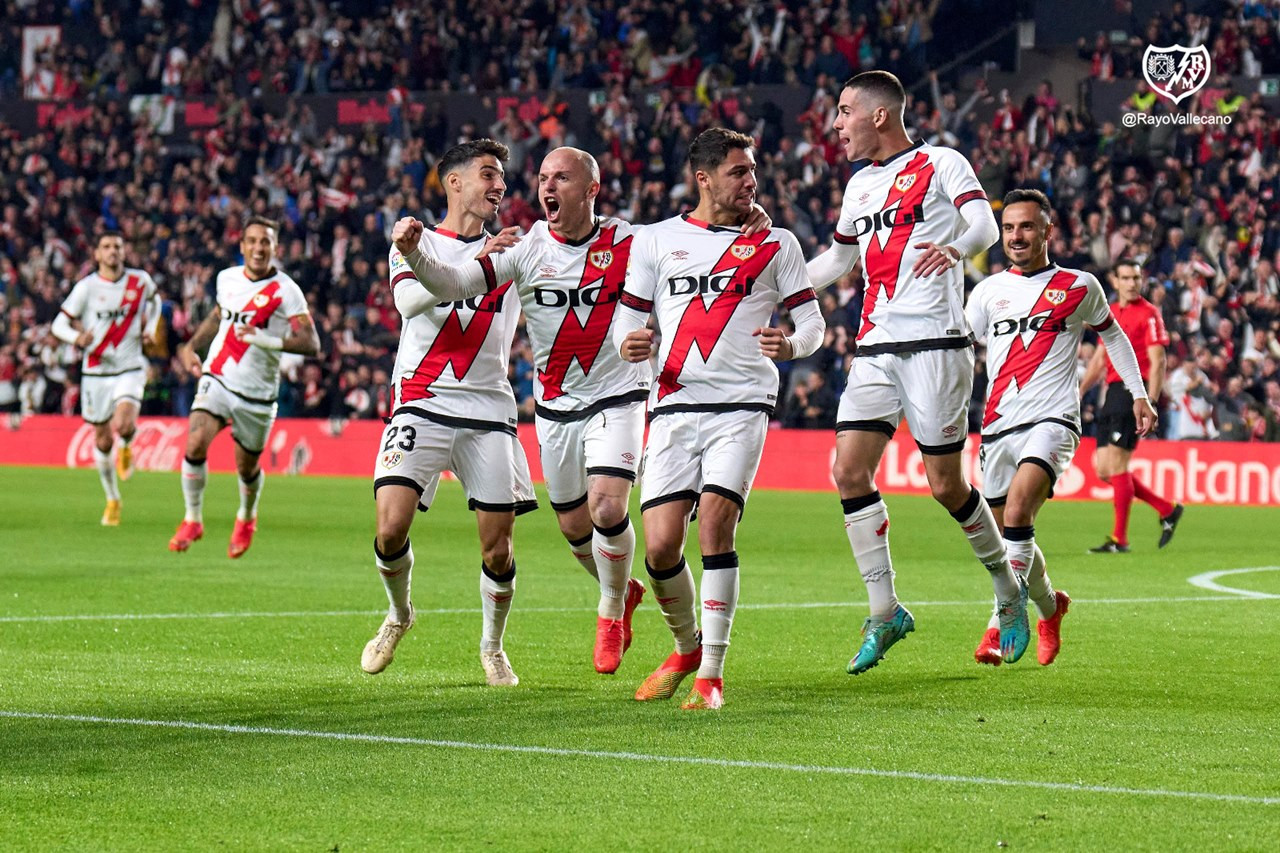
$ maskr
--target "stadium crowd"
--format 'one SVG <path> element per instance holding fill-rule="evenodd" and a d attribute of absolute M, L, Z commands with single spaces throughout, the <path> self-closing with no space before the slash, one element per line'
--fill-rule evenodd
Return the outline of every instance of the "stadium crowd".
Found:
<path fill-rule="evenodd" d="M 488 16 L 490 3 L 376 4 L 381 14 L 355 15 L 352 3 L 71 3 L 62 7 L 5 0 L 7 24 L 0 25 L 0 94 L 16 92 L 13 40 L 21 22 L 98 21 L 97 36 L 67 43 L 48 61 L 67 81 L 63 96 L 95 96 L 77 118 L 30 136 L 0 125 L 0 410 L 73 413 L 77 406 L 77 354 L 47 333 L 70 284 L 89 270 L 91 237 L 104 227 L 124 232 L 132 264 L 148 268 L 164 292 L 168 355 L 214 307 L 209 288 L 218 269 L 236 264 L 240 227 L 253 212 L 281 220 L 282 267 L 304 286 L 321 336 L 322 358 L 291 361 L 280 397 L 280 416 L 347 418 L 385 415 L 399 322 L 386 282 L 390 226 L 404 213 L 434 221 L 443 216 L 444 199 L 432 165 L 457 140 L 488 134 L 512 148 L 500 224 L 529 226 L 539 215 L 532 189 L 541 155 L 560 144 L 579 145 L 598 156 L 603 177 L 598 212 L 648 224 L 681 212 L 697 198 L 684 165 L 688 144 L 702 128 L 721 124 L 750 133 L 759 141 L 760 203 L 813 254 L 830 244 L 849 170 L 830 131 L 839 85 L 849 71 L 882 66 L 924 83 L 907 113 L 912 134 L 965 152 L 993 201 L 1014 187 L 1042 188 L 1052 199 L 1058 224 L 1050 258 L 1100 276 L 1122 257 L 1140 261 L 1172 337 L 1162 426 L 1168 436 L 1280 441 L 1280 122 L 1257 97 L 1235 101 L 1232 124 L 1148 130 L 1095 121 L 1059 99 L 1046 82 L 1022 104 L 985 86 L 953 91 L 925 72 L 936 2 L 820 3 L 784 3 L 741 15 L 722 14 L 725 4 L 673 2 L 520 4 L 517 13 Z M 586 122 L 567 122 L 566 103 L 547 96 L 543 120 L 530 122 L 511 110 L 489 127 L 451 126 L 439 111 L 408 112 L 390 128 L 369 125 L 355 133 L 319 126 L 304 103 L 274 114 L 253 93 L 544 87 L 561 85 L 602 87 Z M 783 369 L 779 422 L 790 427 L 831 427 L 860 316 L 862 284 L 856 273 L 821 296 L 829 331 L 819 353 Z M 217 96 L 222 122 L 186 144 L 174 144 L 131 115 L 119 95 L 167 90 Z M 154 358 L 142 414 L 187 414 L 195 385 L 175 359 Z M 777 81 L 807 86 L 813 95 L 790 133 L 779 110 L 725 84 Z M 512 355 L 512 380 L 524 415 L 532 416 L 532 354 L 521 334 Z M 437 50 L 438 41 L 481 32 L 487 20 L 502 22 L 472 50 Z M 1004 266 L 998 244 L 970 279 Z M 1139 88 L 1128 109 L 1160 110 Z M 703 39 L 704 19 L 725 31 Z M 981 362 L 974 397 L 986 393 Z M 180 69 L 168 68 L 176 50 L 185 55 Z"/>

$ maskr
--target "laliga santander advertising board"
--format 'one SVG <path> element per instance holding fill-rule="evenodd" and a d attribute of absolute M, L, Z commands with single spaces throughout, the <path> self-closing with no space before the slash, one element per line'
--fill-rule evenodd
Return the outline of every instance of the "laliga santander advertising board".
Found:
<path fill-rule="evenodd" d="M 1131 468 L 1140 479 L 1170 499 L 1186 503 L 1200 503 L 1280 506 L 1280 444 L 1147 440 L 1140 443 Z M 336 431 L 326 419 L 278 419 L 261 460 L 268 474 L 371 477 L 383 426 L 379 420 L 351 421 Z M 774 430 L 769 431 L 755 489 L 835 492 L 829 471 L 834 458 L 834 434 L 827 430 Z M 48 415 L 28 417 L 17 430 L 0 429 L 0 464 L 93 468 L 93 428 L 75 418 Z M 184 452 L 187 422 L 179 418 L 141 418 L 133 445 L 136 466 L 142 470 L 178 472 Z M 921 456 L 904 425 L 889 444 L 877 478 L 879 487 L 887 493 L 928 495 L 929 491 Z M 1112 490 L 1095 476 L 1091 462 L 1095 441 L 1085 438 L 1070 469 L 1055 486 L 1056 499 L 1109 500 Z M 208 460 L 213 471 L 234 471 L 232 441 L 225 434 L 214 441 Z M 522 425 L 519 431 L 535 480 L 542 480 L 536 435 L 532 425 Z M 963 457 L 965 474 L 973 483 L 981 483 L 977 436 L 970 436 Z"/>

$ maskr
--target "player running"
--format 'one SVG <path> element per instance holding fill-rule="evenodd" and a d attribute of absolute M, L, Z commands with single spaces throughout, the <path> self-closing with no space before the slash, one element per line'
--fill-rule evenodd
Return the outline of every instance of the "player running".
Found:
<path fill-rule="evenodd" d="M 644 595 L 644 585 L 630 576 L 636 537 L 627 509 L 642 450 L 645 406 L 651 380 L 649 367 L 624 361 L 609 340 L 635 234 L 642 228 L 615 218 L 596 216 L 594 203 L 600 188 L 598 163 L 589 153 L 575 148 L 559 148 L 547 153 L 538 172 L 538 195 L 547 220 L 537 222 L 515 247 L 472 263 L 448 267 L 421 253 L 407 256 L 425 287 L 443 299 L 463 299 L 483 294 L 497 282 L 512 280 L 523 307 L 535 362 L 535 419 L 547 489 L 561 530 L 577 562 L 600 583 L 593 664 L 600 673 L 615 673 L 632 638 L 632 613 Z M 754 208 L 750 223 L 757 229 L 769 225 L 762 210 Z"/>
<path fill-rule="evenodd" d="M 203 536 L 203 498 L 207 480 L 207 450 L 222 428 L 230 425 L 239 480 L 240 502 L 228 548 L 228 557 L 239 558 L 249 549 L 256 531 L 257 509 L 265 478 L 259 462 L 276 415 L 281 352 L 316 357 L 320 351 L 320 342 L 302 290 L 295 281 L 275 266 L 279 229 L 274 221 L 254 215 L 245 225 L 239 246 L 245 263 L 218 272 L 215 285 L 218 310 L 210 313 L 176 354 L 186 368 L 199 379 L 190 414 L 186 449 L 181 471 L 185 516 L 168 544 L 171 551 L 183 552 Z M 202 363 L 196 352 L 207 346 L 208 354 Z"/>
<path fill-rule="evenodd" d="M 403 255 L 420 253 L 459 265 L 509 241 L 507 236 L 489 242 L 483 225 L 495 217 L 506 190 L 503 164 L 509 155 L 507 147 L 488 138 L 458 144 L 443 155 L 437 169 L 447 195 L 448 213 L 438 227 L 427 230 L 416 218 L 401 219 L 393 228 L 389 270 L 395 305 L 405 319 L 394 371 L 393 414 L 378 446 L 374 485 L 377 511 L 376 563 L 390 603 L 387 617 L 362 654 L 362 669 L 378 674 L 391 663 L 398 643 L 415 622 L 410 592 L 414 556 L 408 534 L 416 511 L 430 508 L 443 470 L 454 471 L 466 490 L 469 507 L 475 511 L 482 559 L 479 581 L 483 616 L 480 658 L 489 686 L 514 686 L 519 683 L 502 644 L 514 592 L 516 571 L 512 543 L 515 515 L 537 508 L 527 461 L 516 435 L 516 402 L 507 376 L 510 351 L 519 316 L 519 304 L 509 280 L 483 295 L 443 302 L 422 288 Z"/>
<path fill-rule="evenodd" d="M 134 471 L 131 444 L 136 431 L 137 416 L 145 387 L 147 362 L 142 347 L 151 343 L 162 312 L 156 285 L 146 271 L 124 267 L 124 242 L 120 232 L 108 231 L 99 235 L 94 248 L 95 271 L 76 283 L 51 326 L 53 336 L 82 349 L 81 407 L 83 419 L 94 426 L 94 459 L 107 500 L 100 524 L 117 527 L 122 513 L 118 480 L 128 480 Z M 111 456 L 115 435 L 122 440 L 114 462 Z"/>
<path fill-rule="evenodd" d="M 734 536 L 758 467 L 780 380 L 774 362 L 806 357 L 819 347 L 826 327 L 807 277 L 798 241 L 789 231 L 771 228 L 747 237 L 740 228 L 752 210 L 757 186 L 751 137 L 715 127 L 700 134 L 690 146 L 689 162 L 700 192 L 695 210 L 644 229 L 635 240 L 613 340 L 627 362 L 646 363 L 653 351 L 654 331 L 643 328 L 652 312 L 660 329 L 659 372 L 650 397 L 650 428 L 641 490 L 647 569 L 656 599 L 675 640 L 675 650 L 634 694 L 641 701 L 671 698 L 687 674 L 698 673 L 682 709 L 719 709 L 723 704 L 723 666 L 738 597 L 739 565 Z M 699 645 L 698 594 L 683 553 L 690 516 L 697 509 L 703 568 L 701 591 L 702 631 Z M 797 331 L 791 336 L 767 325 L 779 304 L 790 311 Z"/>
<path fill-rule="evenodd" d="M 890 647 L 914 629 L 914 618 L 897 600 L 889 548 L 887 508 L 875 484 L 875 472 L 900 420 L 904 417 L 919 448 L 932 494 L 960 525 L 975 554 L 990 573 L 1000 609 L 1002 654 L 1011 663 L 1022 655 L 1028 643 L 1027 590 L 1010 567 L 992 510 L 963 475 L 961 464 L 974 371 L 973 340 L 963 314 L 963 260 L 986 249 L 999 237 L 992 210 L 970 164 L 956 151 L 909 140 L 902 120 L 906 94 L 894 74 L 873 70 L 852 77 L 843 88 L 834 125 L 849 161 L 866 161 L 848 181 L 832 248 L 808 263 L 809 280 L 820 289 L 850 272 L 860 252 L 866 285 L 855 357 L 839 406 L 834 476 L 841 500 L 846 532 L 869 596 L 870 614 L 862 629 L 863 642 L 846 669 L 856 675 L 876 666 Z"/>
<path fill-rule="evenodd" d="M 983 493 L 1003 531 L 1005 549 L 1013 570 L 1026 579 L 1030 597 L 1039 612 L 1037 655 L 1040 665 L 1051 665 L 1061 647 L 1060 626 L 1071 600 L 1065 591 L 1055 591 L 1046 571 L 1045 557 L 1035 542 L 1034 519 L 1060 477 L 1069 467 L 1081 438 L 1080 393 L 1077 378 L 1077 353 L 1086 324 L 1100 334 L 1133 398 L 1132 413 L 1140 436 L 1155 427 L 1156 415 L 1146 395 L 1137 358 L 1122 328 L 1113 321 L 1103 288 L 1092 274 L 1059 267 L 1049 262 L 1048 245 L 1053 228 L 1051 204 L 1041 191 L 1020 189 L 1005 195 L 1002 213 L 1003 249 L 1014 266 L 979 283 L 971 294 L 965 311 L 971 327 L 987 347 L 988 394 L 982 422 Z M 993 615 L 974 656 L 979 663 L 998 665 L 1003 661 L 997 614 Z"/>
<path fill-rule="evenodd" d="M 1182 504 L 1169 501 L 1148 487 L 1130 471 L 1132 455 L 1142 434 L 1133 415 L 1133 401 L 1113 361 L 1108 361 L 1108 347 L 1098 346 L 1081 383 L 1081 393 L 1088 391 L 1105 372 L 1105 396 L 1097 420 L 1097 446 L 1095 468 L 1099 478 L 1113 486 L 1113 530 L 1102 544 L 1089 550 L 1093 553 L 1125 553 L 1129 551 L 1128 522 L 1133 501 L 1136 497 L 1154 508 L 1158 513 L 1161 527 L 1158 548 L 1164 548 L 1171 540 L 1184 511 Z M 1169 341 L 1160 310 L 1141 295 L 1142 275 L 1139 263 L 1123 259 L 1114 266 L 1109 278 L 1118 296 L 1111 312 L 1136 353 L 1142 376 L 1146 378 L 1149 400 L 1158 401 L 1164 384 L 1166 367 L 1166 347 Z"/>

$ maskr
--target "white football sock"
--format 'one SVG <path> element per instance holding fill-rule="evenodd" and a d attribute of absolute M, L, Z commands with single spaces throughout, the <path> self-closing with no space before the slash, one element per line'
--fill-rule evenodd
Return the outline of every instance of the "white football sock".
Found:
<path fill-rule="evenodd" d="M 387 556 L 380 553 L 375 540 L 375 561 L 389 600 L 389 614 L 394 621 L 404 623 L 409 620 L 411 612 L 410 604 L 411 578 L 414 557 L 410 541 L 406 540 L 405 544 L 401 550 L 395 554 Z"/>
<path fill-rule="evenodd" d="M 598 605 L 598 617 L 615 620 L 623 618 L 627 590 L 635 548 L 635 532 L 628 515 L 615 527 L 603 529 L 596 527 L 593 534 L 593 552 L 601 593 Z"/>
<path fill-rule="evenodd" d="M 594 533 L 588 535 L 582 539 L 568 542 L 570 549 L 576 561 L 594 578 L 598 580 L 598 574 L 594 554 L 593 539 Z"/>
<path fill-rule="evenodd" d="M 650 577 L 650 584 L 664 619 L 674 638 L 675 650 L 683 655 L 698 649 L 696 606 L 699 601 L 693 577 L 683 557 L 677 565 L 668 570 L 656 571 L 646 563 L 646 568 Z"/>
<path fill-rule="evenodd" d="M 481 651 L 501 651 L 503 647 L 503 636 L 514 593 L 516 568 L 513 562 L 509 571 L 503 575 L 493 575 L 483 563 L 480 578 L 480 587 L 483 615 Z"/>
<path fill-rule="evenodd" d="M 114 461 L 110 452 L 103 452 L 95 446 L 93 452 L 96 465 L 104 492 L 108 500 L 119 501 L 120 497 Z"/>
<path fill-rule="evenodd" d="M 264 473 L 260 467 L 258 472 L 251 480 L 247 481 L 238 478 L 240 499 L 240 506 L 237 512 L 237 518 L 241 521 L 248 521 L 256 518 L 258 503 L 265 480 Z"/>
<path fill-rule="evenodd" d="M 845 528 L 859 572 L 866 586 L 872 618 L 882 620 L 891 618 L 898 606 L 894 584 L 894 573 L 889 547 L 887 507 L 882 500 L 879 491 L 866 496 L 842 500 Z"/>
<path fill-rule="evenodd" d="M 191 462 L 188 458 L 184 458 L 181 469 L 181 482 L 185 505 L 185 520 L 195 522 L 202 523 L 202 511 L 203 495 L 206 487 L 208 466 L 206 461 L 202 461 L 197 464 Z"/>
<path fill-rule="evenodd" d="M 697 678 L 722 678 L 725 653 L 730 642 L 730 635 L 739 592 L 739 564 L 736 550 L 721 554 L 704 556 L 701 590 L 703 642 L 703 655 Z"/>
<path fill-rule="evenodd" d="M 1057 603 L 1055 591 L 1047 573 L 1047 562 L 1040 548 L 1036 545 L 1033 550 L 1033 558 L 1028 578 L 1029 596 L 1035 604 L 1042 619 L 1049 619 L 1056 613 Z"/>
<path fill-rule="evenodd" d="M 960 524 L 975 554 L 988 570 L 991 576 L 996 597 L 1006 601 L 1019 596 L 1018 584 L 1005 553 L 1005 544 L 990 507 L 975 488 L 971 487 L 970 496 L 961 508 L 950 514 Z"/>

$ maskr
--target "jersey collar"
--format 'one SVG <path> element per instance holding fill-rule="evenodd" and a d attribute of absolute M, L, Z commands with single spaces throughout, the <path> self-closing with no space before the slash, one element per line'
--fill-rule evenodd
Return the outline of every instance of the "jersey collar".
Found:
<path fill-rule="evenodd" d="M 427 224 L 426 228 L 430 229 L 442 237 L 457 240 L 464 243 L 469 243 L 477 241 L 490 236 L 487 231 L 483 230 L 478 234 L 470 237 L 463 237 L 456 232 L 433 225 Z"/>
<path fill-rule="evenodd" d="M 740 233 L 740 228 L 733 228 L 714 225 L 704 221 L 692 217 L 687 213 L 683 213 L 680 217 L 690 224 L 708 231 L 717 232 Z"/>
<path fill-rule="evenodd" d="M 1015 266 L 1009 268 L 1009 272 L 1015 275 L 1030 278 L 1040 275 L 1049 270 L 1056 268 L 1056 264 L 1050 261 L 1046 266 L 1033 270 L 1025 271 L 1021 270 Z"/>
<path fill-rule="evenodd" d="M 581 246 L 590 242 L 600 233 L 601 227 L 598 217 L 594 222 L 592 230 L 584 237 L 577 240 L 569 240 L 556 232 L 548 226 L 548 232 L 553 239 L 559 243 L 573 247 Z"/>
<path fill-rule="evenodd" d="M 925 140 L 918 140 L 908 147 L 890 156 L 882 161 L 871 160 L 871 165 L 879 167 L 885 166 L 904 155 L 923 146 Z"/>

